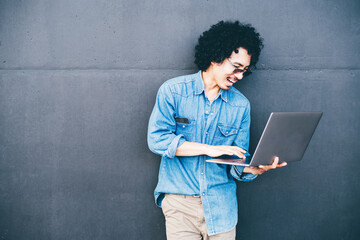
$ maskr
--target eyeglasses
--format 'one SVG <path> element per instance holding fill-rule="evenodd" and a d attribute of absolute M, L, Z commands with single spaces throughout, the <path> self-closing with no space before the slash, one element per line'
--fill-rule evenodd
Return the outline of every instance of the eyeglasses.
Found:
<path fill-rule="evenodd" d="M 239 66 L 235 66 L 230 60 L 228 57 L 227 59 L 231 65 L 235 68 L 233 71 L 234 74 L 244 73 L 243 74 L 244 77 L 250 75 L 252 72 L 253 68 L 252 66 L 246 69 L 240 69 Z"/>

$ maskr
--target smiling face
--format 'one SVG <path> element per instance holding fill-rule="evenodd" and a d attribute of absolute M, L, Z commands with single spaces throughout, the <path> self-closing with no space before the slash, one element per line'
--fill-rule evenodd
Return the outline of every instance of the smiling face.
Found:
<path fill-rule="evenodd" d="M 227 90 L 235 83 L 240 80 L 244 77 L 244 72 L 239 71 L 238 73 L 234 73 L 234 69 L 240 69 L 245 70 L 249 67 L 251 59 L 251 55 L 249 55 L 247 50 L 243 47 L 238 48 L 238 53 L 233 52 L 229 58 L 224 60 L 222 63 L 218 63 L 212 62 L 209 68 L 212 68 L 212 78 L 214 82 L 218 87 L 222 89 Z"/>

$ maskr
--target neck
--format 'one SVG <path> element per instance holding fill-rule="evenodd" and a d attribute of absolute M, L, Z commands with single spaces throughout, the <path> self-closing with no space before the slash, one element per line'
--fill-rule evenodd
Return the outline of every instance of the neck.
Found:
<path fill-rule="evenodd" d="M 205 92 L 207 93 L 211 92 L 211 93 L 215 92 L 217 94 L 219 92 L 220 88 L 216 83 L 214 74 L 213 73 L 211 69 L 212 68 L 208 68 L 205 73 L 205 71 L 202 72 L 203 83 L 204 81 Z"/>
<path fill-rule="evenodd" d="M 202 72 L 202 76 L 204 84 L 205 90 L 205 94 L 211 103 L 215 98 L 220 90 L 220 87 L 216 84 L 215 77 L 210 67 L 207 70 Z"/>

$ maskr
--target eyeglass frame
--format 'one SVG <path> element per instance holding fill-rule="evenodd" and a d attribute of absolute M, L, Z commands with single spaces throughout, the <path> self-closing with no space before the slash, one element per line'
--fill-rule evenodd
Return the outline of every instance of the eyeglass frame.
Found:
<path fill-rule="evenodd" d="M 228 61 L 235 69 L 233 71 L 234 74 L 243 73 L 244 78 L 246 76 L 247 76 L 251 74 L 253 69 L 254 69 L 254 67 L 250 67 L 250 66 L 246 69 L 239 69 L 239 67 L 235 66 L 228 57 L 227 59 Z"/>

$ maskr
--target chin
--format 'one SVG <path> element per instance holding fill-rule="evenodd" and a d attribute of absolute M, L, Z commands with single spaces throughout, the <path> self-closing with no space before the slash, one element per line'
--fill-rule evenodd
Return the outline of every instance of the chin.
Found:
<path fill-rule="evenodd" d="M 220 88 L 224 90 L 229 90 L 231 87 L 232 86 L 228 87 L 230 86 L 224 86 Z"/>

